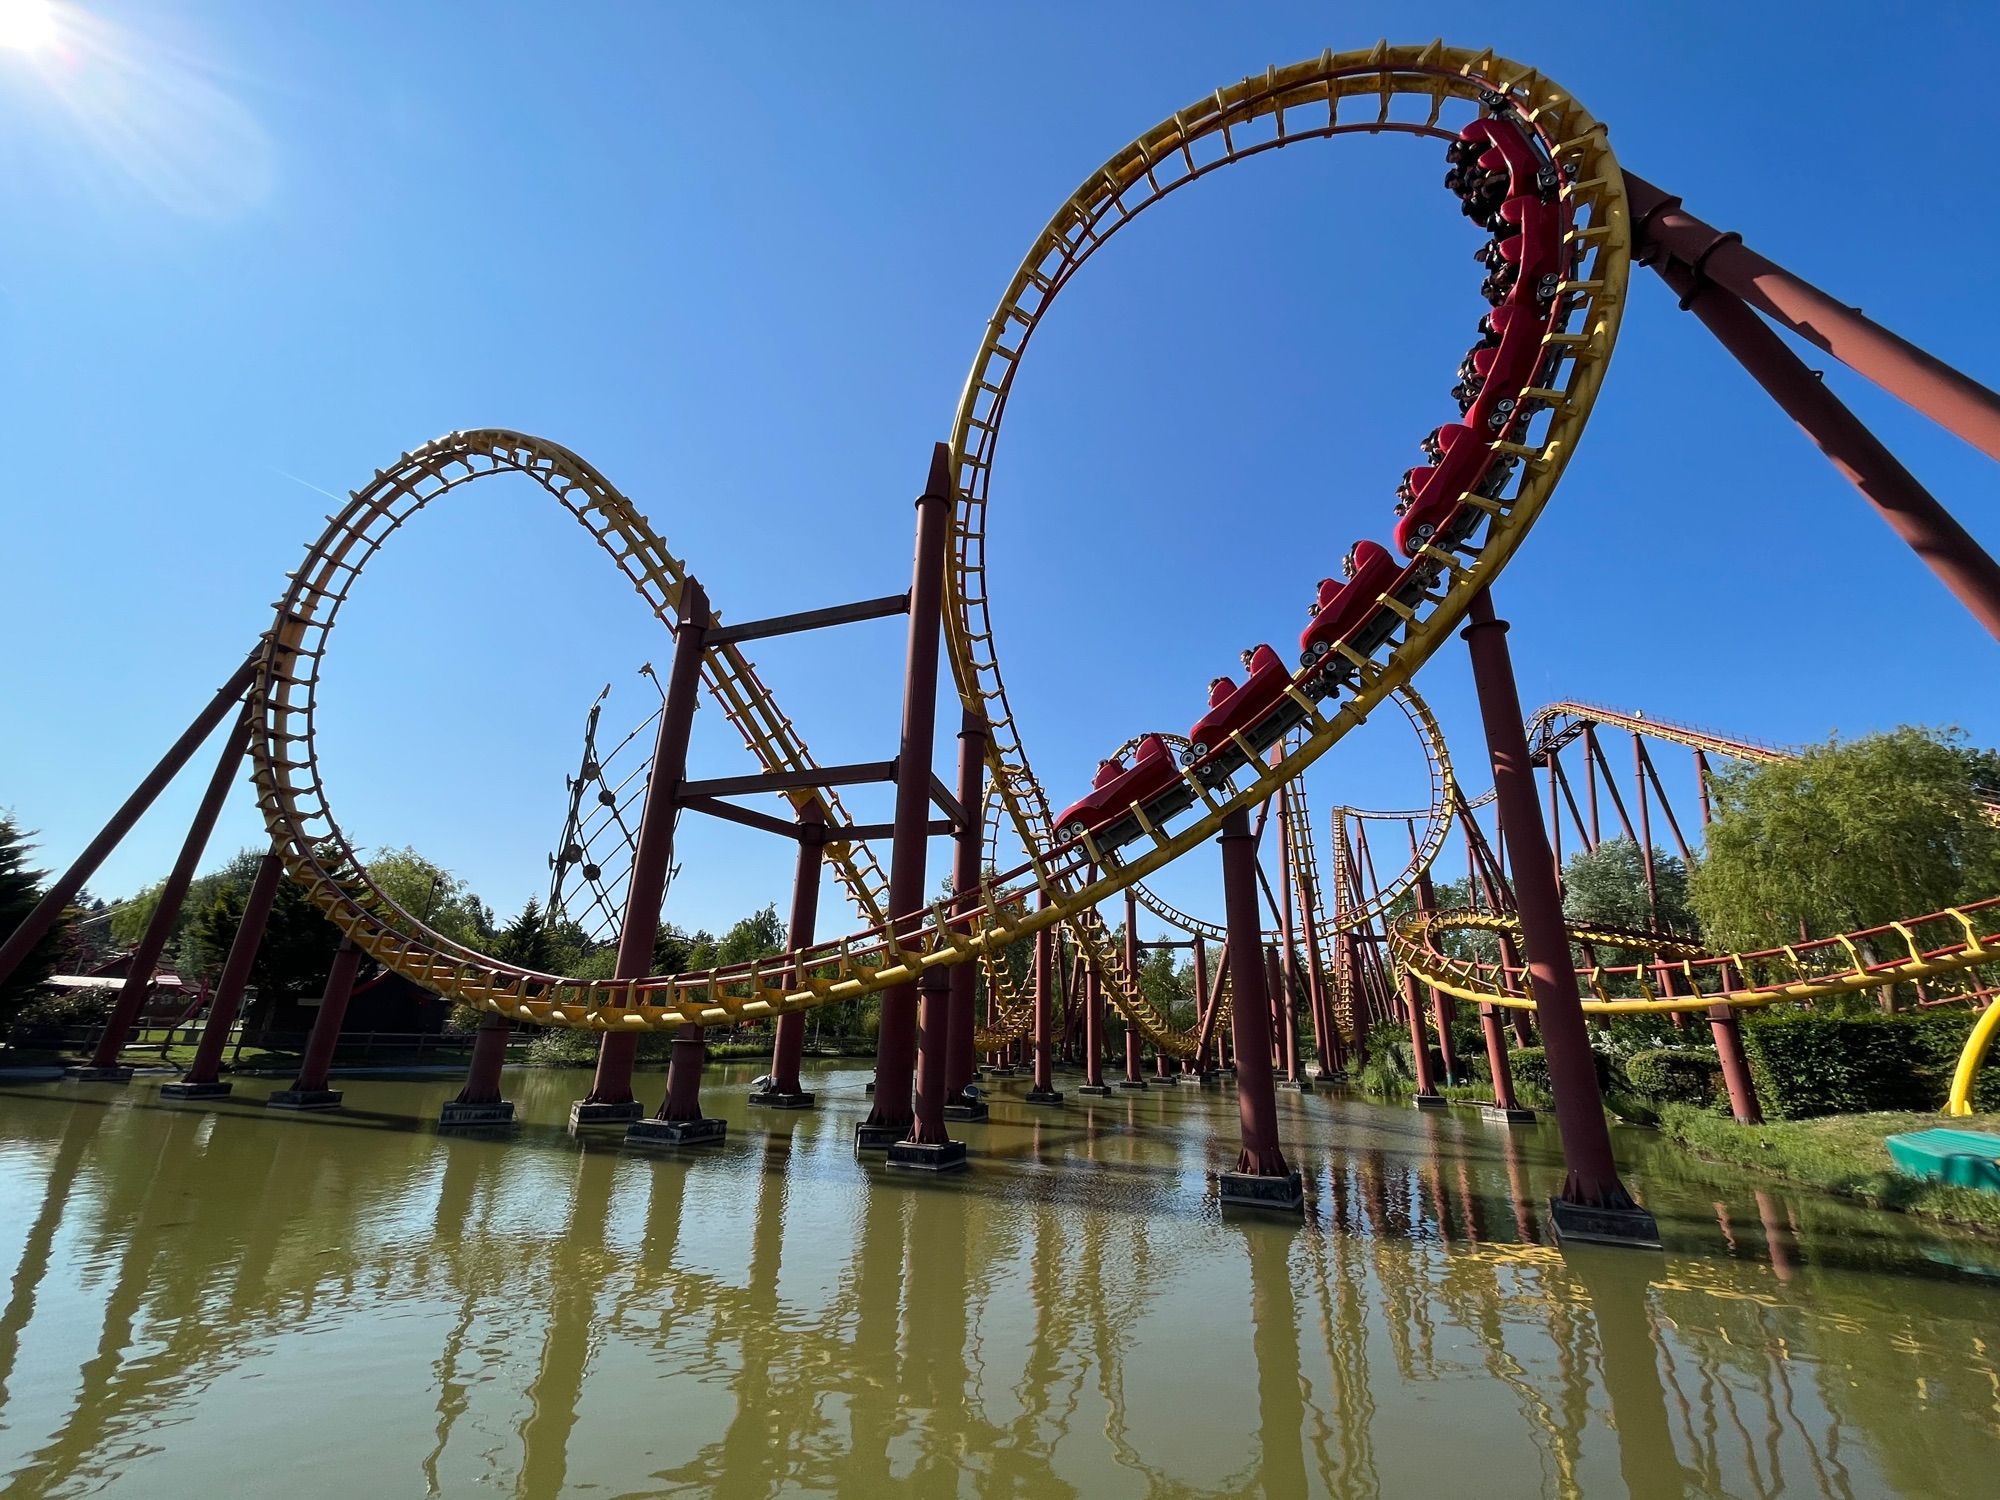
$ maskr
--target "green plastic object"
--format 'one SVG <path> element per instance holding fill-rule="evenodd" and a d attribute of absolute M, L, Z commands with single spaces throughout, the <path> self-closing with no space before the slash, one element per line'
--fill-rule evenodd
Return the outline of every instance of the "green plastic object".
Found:
<path fill-rule="evenodd" d="M 1900 1171 L 1919 1178 L 2000 1193 L 2000 1134 L 1949 1128 L 1938 1128 L 1887 1137 L 1885 1143 Z"/>

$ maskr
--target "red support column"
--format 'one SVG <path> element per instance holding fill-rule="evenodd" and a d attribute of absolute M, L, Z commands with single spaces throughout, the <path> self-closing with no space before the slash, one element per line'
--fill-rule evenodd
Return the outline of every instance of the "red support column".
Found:
<path fill-rule="evenodd" d="M 1220 834 L 1226 923 L 1230 953 L 1234 954 L 1232 1025 L 1242 1146 L 1235 1170 L 1218 1174 L 1219 1193 L 1223 1204 L 1300 1212 L 1303 1204 L 1301 1175 L 1286 1162 L 1278 1137 L 1264 968 L 1260 955 L 1262 938 L 1253 841 L 1246 813 L 1240 810 L 1228 814 Z"/>
<path fill-rule="evenodd" d="M 1205 941 L 1198 933 L 1193 939 L 1195 990 L 1197 1025 L 1194 1055 L 1186 1061 L 1183 1076 L 1198 1085 L 1209 1068 L 1209 1055 L 1215 1032 L 1214 994 L 1219 993 L 1219 980 L 1212 986 L 1208 968 Z"/>
<path fill-rule="evenodd" d="M 52 883 L 30 913 L 0 946 L 0 982 L 4 982 L 35 948 L 106 857 L 112 851 L 217 726 L 230 716 L 259 672 L 264 655 L 261 645 L 230 677 L 69 868 Z"/>
<path fill-rule="evenodd" d="M 1668 285 L 1830 460 L 1990 634 L 2000 637 L 2000 566 L 1887 448 L 1743 301 L 1678 264 L 1669 261 L 1655 267 Z"/>
<path fill-rule="evenodd" d="M 176 924 L 188 888 L 234 778 L 248 751 L 249 726 L 247 715 L 229 735 L 175 863 L 161 889 L 154 913 L 142 938 L 130 958 L 128 972 L 88 1067 L 77 1071 L 79 1078 L 100 1081 L 123 1081 L 131 1078 L 133 1070 L 118 1064 L 122 1049 L 150 994 L 157 964 Z"/>
<path fill-rule="evenodd" d="M 788 948 L 797 953 L 814 943 L 826 831 L 824 809 L 816 800 L 797 810 L 799 846 L 787 938 Z M 804 1012 L 791 1012 L 779 1018 L 775 1031 L 769 1086 L 752 1091 L 748 1102 L 754 1106 L 787 1109 L 811 1109 L 815 1095 L 802 1089 L 800 1071 L 805 1029 Z M 807 980 L 803 962 L 794 976 L 794 984 L 802 988 Z"/>
<path fill-rule="evenodd" d="M 1498 1117 L 1509 1123 L 1532 1123 L 1535 1117 L 1534 1112 L 1521 1106 L 1514 1089 L 1507 1045 L 1500 1015 L 1502 1007 L 1483 1001 L 1478 1009 L 1482 1035 L 1485 1045 L 1494 1094 L 1492 1109 Z"/>
<path fill-rule="evenodd" d="M 1428 1042 L 1423 1020 L 1418 980 L 1406 971 L 1403 976 L 1404 1003 L 1412 1041 L 1415 1090 L 1414 1106 L 1420 1109 L 1439 1109 L 1448 1107 L 1448 1101 L 1436 1091 L 1430 1062 Z"/>
<path fill-rule="evenodd" d="M 642 804 L 612 980 L 630 982 L 649 976 L 672 855 L 681 786 L 698 698 L 711 614 L 708 598 L 698 581 L 690 577 L 683 585 L 673 657 Z M 592 1089 L 570 1111 L 571 1127 L 638 1124 L 644 1112 L 631 1087 L 639 1035 L 634 1028 L 609 1032 L 602 1038 Z M 634 1143 L 652 1142 L 643 1131 Z"/>
<path fill-rule="evenodd" d="M 458 1094 L 442 1106 L 439 1125 L 442 1129 L 506 1124 L 513 1119 L 514 1105 L 500 1096 L 500 1081 L 512 1028 L 511 1019 L 494 1011 L 486 1014 L 476 1032 L 466 1080 Z"/>
<path fill-rule="evenodd" d="M 1440 1038 L 1440 1057 L 1448 1084 L 1456 1084 L 1462 1079 L 1451 1031 L 1452 1024 L 1455 1019 L 1455 998 L 1433 987 L 1430 991 L 1433 1019 Z M 1418 877 L 1416 900 L 1420 911 L 1429 914 L 1436 911 L 1435 885 L 1429 870 L 1423 870 Z"/>
<path fill-rule="evenodd" d="M 1696 749 L 1693 753 L 1694 763 L 1697 779 L 1702 827 L 1705 832 L 1712 820 L 1712 806 L 1709 782 L 1710 770 L 1707 759 L 1703 751 Z"/>
<path fill-rule="evenodd" d="M 1035 936 L 1033 1067 L 1031 1087 L 1024 1096 L 1025 1102 L 1038 1105 L 1061 1105 L 1064 1096 L 1053 1088 L 1053 985 L 1056 962 L 1056 928 L 1044 927 Z M 1044 890 L 1040 900 L 1041 908 L 1046 909 L 1049 898 Z"/>
<path fill-rule="evenodd" d="M 1297 968 L 1293 917 L 1299 889 L 1291 840 L 1290 801 L 1288 787 L 1278 789 L 1279 842 L 1280 962 L 1277 987 L 1281 1000 L 1283 1024 L 1284 1088 L 1295 1091 L 1310 1091 L 1311 1087 L 1299 1056 L 1296 1004 Z"/>
<path fill-rule="evenodd" d="M 916 504 L 916 539 L 894 807 L 888 917 L 899 940 L 914 940 L 924 922 L 939 653 L 954 487 L 948 446 L 937 444 L 928 481 Z M 950 1140 L 944 1119 L 950 1003 L 947 976 L 939 972 L 939 985 L 922 990 L 922 1047 L 919 1053 L 919 985 L 909 981 L 883 991 L 874 1096 L 869 1117 L 856 1131 L 856 1149 L 889 1148 L 891 1165 L 948 1171 L 965 1165 L 964 1145 Z"/>
<path fill-rule="evenodd" d="M 984 719 L 965 710 L 959 735 L 959 754 L 956 799 L 965 816 L 964 824 L 955 832 L 953 878 L 958 913 L 977 910 L 982 902 L 980 879 L 982 873 L 987 735 Z M 988 1106 L 965 1092 L 977 1077 L 975 1045 L 978 970 L 973 962 L 955 964 L 949 972 L 949 1023 L 946 1114 L 952 1119 L 981 1120 L 988 1118 Z M 1003 1051 L 1001 1066 L 1009 1065 Z"/>
<path fill-rule="evenodd" d="M 1137 933 L 1137 897 L 1129 885 L 1124 893 L 1125 911 L 1124 964 L 1130 981 L 1136 989 L 1140 979 L 1140 960 Z M 1127 1017 L 1124 1028 L 1125 1073 L 1118 1086 L 1127 1089 L 1146 1089 L 1148 1085 L 1142 1074 L 1142 1046 L 1139 1028 Z"/>
<path fill-rule="evenodd" d="M 202 1098 L 228 1095 L 232 1085 L 219 1079 L 220 1061 L 236 1019 L 284 869 L 279 855 L 274 848 L 260 860 L 240 921 L 215 992 L 193 1062 L 182 1080 L 162 1086 L 162 1098 Z"/>
<path fill-rule="evenodd" d="M 1762 1124 L 1762 1117 L 1742 1039 L 1738 1017 L 1734 1007 L 1718 1004 L 1709 1008 L 1708 1015 L 1733 1118 L 1742 1124 Z"/>
<path fill-rule="evenodd" d="M 1528 972 L 1550 1076 L 1567 1175 L 1561 1194 L 1550 1203 L 1559 1236 L 1658 1246 L 1658 1231 L 1651 1215 L 1634 1203 L 1618 1176 L 1579 995 L 1549 847 L 1541 823 L 1504 623 L 1496 618 L 1488 589 L 1474 596 L 1465 632 L 1494 775 L 1498 816 L 1514 851 L 1513 884 L 1527 950 Z"/>
<path fill-rule="evenodd" d="M 2000 460 L 2000 395 L 1986 387 L 1748 248 L 1736 234 L 1721 232 L 1684 210 L 1680 199 L 1627 172 L 1626 181 L 1637 249 L 1656 255 L 1663 252 L 1688 265 L 1991 456 Z"/>
<path fill-rule="evenodd" d="M 328 1087 L 330 1069 L 363 953 L 350 939 L 343 939 L 332 962 L 299 1073 L 289 1089 L 274 1092 L 267 1101 L 267 1107 L 302 1111 L 338 1108 L 343 1094 Z"/>
<path fill-rule="evenodd" d="M 1082 1096 L 1105 1096 L 1111 1092 L 1103 1078 L 1104 1026 L 1104 1001 L 1101 978 L 1096 965 L 1085 958 L 1082 962 L 1083 972 L 1083 1001 L 1082 1022 L 1085 1082 L 1075 1090 Z M 1093 866 L 1087 877 L 1088 882 L 1095 883 L 1096 871 Z"/>

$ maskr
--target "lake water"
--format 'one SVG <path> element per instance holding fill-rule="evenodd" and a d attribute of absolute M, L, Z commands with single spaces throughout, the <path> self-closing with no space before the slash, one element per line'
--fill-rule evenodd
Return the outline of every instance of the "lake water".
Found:
<path fill-rule="evenodd" d="M 999 1083 L 991 1124 L 954 1126 L 976 1158 L 968 1175 L 916 1181 L 851 1155 L 867 1072 L 848 1064 L 807 1073 L 822 1107 L 799 1115 L 745 1109 L 746 1067 L 714 1068 L 703 1101 L 731 1124 L 725 1146 L 676 1156 L 629 1152 L 613 1137 L 572 1138 L 562 1122 L 587 1073 L 509 1074 L 522 1123 L 503 1138 L 438 1136 L 432 1122 L 454 1081 L 349 1078 L 343 1114 L 287 1117 L 259 1106 L 284 1080 L 238 1080 L 236 1098 L 212 1106 L 161 1103 L 156 1085 L 0 1084 L 0 1487 L 8 1497 L 461 1496 L 1428 1496 L 1988 1496 L 2000 1490 L 2000 1246 L 1687 1161 L 1655 1135 L 1619 1132 L 1630 1183 L 1660 1218 L 1666 1253 L 1555 1247 L 1536 1206 L 1561 1179 L 1552 1125 L 1512 1129 L 1330 1096 L 1280 1097 L 1286 1145 L 1306 1171 L 1311 1205 L 1304 1226 L 1221 1218 L 1207 1176 L 1233 1157 L 1234 1096 L 1182 1088 L 1032 1110 Z"/>

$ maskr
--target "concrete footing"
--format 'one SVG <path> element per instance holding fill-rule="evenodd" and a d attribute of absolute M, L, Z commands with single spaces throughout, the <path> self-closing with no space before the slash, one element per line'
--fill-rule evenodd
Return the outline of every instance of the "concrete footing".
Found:
<path fill-rule="evenodd" d="M 302 1112 L 338 1109 L 343 1101 L 343 1091 L 328 1089 L 285 1089 L 272 1093 L 266 1101 L 267 1108 Z"/>
<path fill-rule="evenodd" d="M 688 1120 L 642 1119 L 631 1124 L 625 1134 L 625 1144 L 636 1147 L 661 1148 L 720 1144 L 726 1139 L 727 1121 L 707 1117 Z"/>
<path fill-rule="evenodd" d="M 1296 1080 L 1281 1078 L 1275 1080 L 1275 1087 L 1279 1090 L 1298 1093 L 1314 1092 L 1314 1085 L 1308 1077 L 1303 1076 Z"/>
<path fill-rule="evenodd" d="M 1095 1085 L 1086 1083 L 1078 1086 L 1076 1092 L 1080 1095 L 1094 1097 L 1107 1097 L 1112 1093 L 1112 1089 L 1106 1085 Z"/>
<path fill-rule="evenodd" d="M 857 1153 L 884 1151 L 907 1135 L 908 1127 L 891 1124 L 872 1124 L 864 1122 L 856 1126 L 854 1144 Z"/>
<path fill-rule="evenodd" d="M 977 1071 L 988 1077 L 1001 1078 L 1016 1076 L 1021 1070 L 1009 1065 L 983 1067 Z"/>
<path fill-rule="evenodd" d="M 1131 1090 L 1145 1090 L 1149 1088 L 1148 1082 L 1144 1079 L 1119 1079 L 1116 1084 L 1116 1088 Z"/>
<path fill-rule="evenodd" d="M 1480 1106 L 1481 1117 L 1488 1122 L 1510 1125 L 1530 1125 L 1536 1122 L 1537 1116 L 1534 1110 L 1520 1107 L 1508 1108 L 1490 1104 Z"/>
<path fill-rule="evenodd" d="M 448 1100 L 441 1108 L 439 1119 L 439 1129 L 494 1127 L 511 1124 L 514 1117 L 514 1105 L 510 1100 L 487 1103 L 466 1103 Z"/>
<path fill-rule="evenodd" d="M 971 1122 L 983 1122 L 988 1120 L 990 1112 L 989 1107 L 984 1101 L 967 1101 L 945 1104 L 943 1112 L 946 1119 Z"/>
<path fill-rule="evenodd" d="M 182 1081 L 163 1084 L 160 1089 L 161 1097 L 167 1099 L 193 1100 L 226 1097 L 232 1093 L 232 1083 L 219 1080 L 212 1082 L 192 1082 Z"/>
<path fill-rule="evenodd" d="M 1057 1090 L 1044 1090 L 1030 1089 L 1023 1097 L 1023 1102 L 1033 1105 L 1048 1106 L 1061 1106 L 1064 1101 L 1064 1094 Z"/>
<path fill-rule="evenodd" d="M 1550 1216 L 1560 1243 L 1575 1242 L 1598 1243 L 1645 1249 L 1662 1249 L 1657 1222 L 1651 1213 L 1636 1205 L 1625 1208 L 1606 1208 L 1571 1203 L 1552 1197 L 1549 1201 Z"/>
<path fill-rule="evenodd" d="M 1414 1108 L 1420 1111 L 1444 1111 L 1450 1108 L 1450 1101 L 1444 1095 L 1419 1093 L 1413 1096 L 1412 1103 Z"/>
<path fill-rule="evenodd" d="M 967 1150 L 964 1142 L 953 1140 L 936 1143 L 917 1143 L 904 1140 L 890 1145 L 887 1152 L 887 1164 L 893 1168 L 939 1173 L 963 1170 L 967 1167 Z"/>
<path fill-rule="evenodd" d="M 1294 1215 L 1302 1213 L 1304 1198 L 1301 1171 L 1295 1169 L 1282 1177 L 1223 1171 L 1217 1175 L 1218 1195 L 1223 1209 L 1245 1209 Z"/>
<path fill-rule="evenodd" d="M 1176 1086 L 1183 1086 L 1200 1088 L 1210 1081 L 1209 1075 L 1198 1073 L 1185 1072 L 1175 1075 L 1174 1082 Z"/>
<path fill-rule="evenodd" d="M 570 1129 L 627 1125 L 643 1118 L 645 1113 L 643 1104 L 636 1099 L 617 1103 L 581 1100 L 573 1101 L 569 1113 Z"/>
<path fill-rule="evenodd" d="M 757 1090 L 748 1095 L 748 1103 L 754 1107 L 788 1110 L 810 1110 L 815 1107 L 816 1097 L 814 1093 L 807 1091 L 784 1092 L 772 1090 Z"/>
<path fill-rule="evenodd" d="M 65 1076 L 78 1081 L 103 1082 L 128 1082 L 133 1078 L 135 1070 L 128 1066 L 97 1067 L 74 1065 L 65 1069 Z"/>

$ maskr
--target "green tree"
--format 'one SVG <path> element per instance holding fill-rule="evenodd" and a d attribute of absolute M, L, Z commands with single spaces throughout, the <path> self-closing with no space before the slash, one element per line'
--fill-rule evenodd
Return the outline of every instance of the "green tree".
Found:
<path fill-rule="evenodd" d="M 245 1021 L 251 1029 L 264 1025 L 272 1007 L 321 993 L 340 935 L 294 882 L 281 877 L 248 980 L 258 993 Z M 248 894 L 265 853 L 255 848 L 240 851 L 221 868 L 191 884 L 180 927 L 177 962 L 182 975 L 213 983 L 219 976 L 239 928 Z"/>
<path fill-rule="evenodd" d="M 1792 760 L 1730 768 L 1712 779 L 1713 818 L 1704 855 L 1690 881 L 1691 902 L 1710 941 L 1733 948 L 1765 947 L 1796 940 L 1802 928 L 1816 937 L 1866 927 L 2000 892 L 2000 835 L 1980 790 L 1992 780 L 1993 755 L 1965 747 L 1957 730 L 1937 732 L 1906 726 L 1887 733 L 1813 748 Z"/>
<path fill-rule="evenodd" d="M 10 816 L 0 813 L 0 938 L 12 933 L 41 900 L 46 872 L 29 867 L 28 860 L 34 846 Z M 70 945 L 71 913 L 66 911 L 29 953 L 17 969 L 0 984 L 0 1025 L 8 1021 L 51 973 Z"/>
<path fill-rule="evenodd" d="M 717 966 L 740 963 L 785 952 L 785 928 L 778 917 L 774 903 L 739 920 L 726 932 L 715 946 L 714 956 L 710 962 Z"/>
<path fill-rule="evenodd" d="M 1602 840 L 1595 849 L 1574 854 L 1565 867 L 1564 911 L 1570 921 L 1593 921 L 1626 927 L 1647 928 L 1656 925 L 1648 894 L 1645 873 L 1638 844 L 1628 837 Z M 1699 930 L 1688 897 L 1689 874 L 1684 861 L 1655 847 L 1653 857 L 1658 926 L 1671 932 L 1693 934 Z"/>
<path fill-rule="evenodd" d="M 367 861 L 368 876 L 374 885 L 406 912 L 447 939 L 480 950 L 494 935 L 494 917 L 489 907 L 463 882 L 408 846 L 399 849 L 379 848 Z"/>
<path fill-rule="evenodd" d="M 530 896 L 518 916 L 498 935 L 494 945 L 494 957 L 536 972 L 549 972 L 554 948 L 538 899 Z"/>

